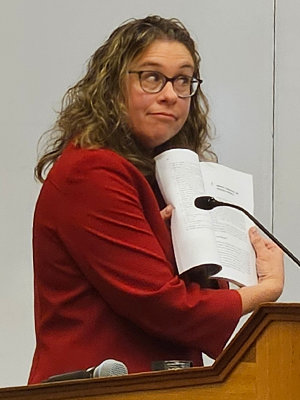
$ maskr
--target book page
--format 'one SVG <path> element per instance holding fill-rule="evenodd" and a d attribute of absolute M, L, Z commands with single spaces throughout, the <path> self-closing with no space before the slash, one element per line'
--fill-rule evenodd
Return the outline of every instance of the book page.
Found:
<path fill-rule="evenodd" d="M 229 168 L 216 163 L 199 162 L 197 154 L 191 150 L 181 149 L 173 149 L 165 152 L 156 157 L 156 177 L 163 196 L 167 204 L 171 204 L 174 208 L 171 220 L 171 231 L 178 272 L 181 274 L 195 267 L 207 268 L 208 275 L 217 274 L 213 277 L 226 279 L 239 285 L 253 285 L 257 283 L 255 263 L 255 254 L 249 239 L 248 230 L 253 224 L 249 218 L 240 211 L 229 207 L 221 206 L 209 211 L 197 209 L 194 205 L 195 198 L 202 196 L 211 196 L 221 201 L 238 205 L 253 213 L 253 187 L 252 176 Z"/>
<path fill-rule="evenodd" d="M 210 213 L 197 209 L 194 205 L 195 198 L 205 194 L 204 184 L 199 162 L 198 155 L 190 150 L 180 149 L 173 149 L 165 152 L 156 157 L 156 177 L 163 196 L 167 204 L 171 204 L 174 208 L 171 220 L 171 232 L 174 250 L 179 274 L 199 265 L 209 265 L 210 273 L 215 273 L 220 270 L 221 259 L 219 257 Z"/>
<path fill-rule="evenodd" d="M 218 207 L 208 212 L 211 216 L 217 244 L 221 260 L 222 270 L 214 277 L 225 278 L 233 282 L 249 286 L 257 283 L 257 278 L 255 264 L 255 254 L 248 235 L 249 228 L 253 226 L 253 222 L 244 214 L 240 211 L 229 207 Z M 201 162 L 201 168 L 205 183 L 205 191 L 207 195 L 211 196 L 220 201 L 236 204 L 246 209 L 248 212 L 253 213 L 253 187 L 252 176 L 215 163 Z"/>

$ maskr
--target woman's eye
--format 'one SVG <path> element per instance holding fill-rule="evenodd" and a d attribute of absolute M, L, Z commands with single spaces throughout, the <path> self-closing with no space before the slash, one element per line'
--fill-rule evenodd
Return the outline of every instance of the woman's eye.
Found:
<path fill-rule="evenodd" d="M 190 85 L 190 81 L 191 81 L 190 77 L 186 76 L 179 76 L 177 79 L 178 83 L 183 86 Z"/>
<path fill-rule="evenodd" d="M 145 77 L 145 79 L 149 82 L 159 82 L 161 79 L 160 75 L 154 72 L 150 72 L 152 73 L 148 73 Z"/>

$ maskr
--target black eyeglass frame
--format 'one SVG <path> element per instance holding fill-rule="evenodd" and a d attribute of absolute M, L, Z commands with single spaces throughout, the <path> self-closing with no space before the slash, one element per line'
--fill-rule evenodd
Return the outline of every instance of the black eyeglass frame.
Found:
<path fill-rule="evenodd" d="M 128 71 L 128 73 L 133 73 L 138 74 L 140 85 L 143 91 L 150 94 L 155 94 L 161 92 L 167 83 L 167 82 L 171 82 L 174 90 L 178 97 L 181 98 L 188 98 L 193 96 L 196 94 L 197 90 L 203 81 L 203 80 L 193 77 L 188 76 L 186 75 L 180 74 L 172 78 L 168 78 L 163 74 L 157 71 L 151 70 L 143 70 L 141 71 Z M 142 84 L 141 77 L 143 73 L 145 73 L 146 72 L 150 73 L 152 72 L 159 75 L 163 78 L 164 78 L 164 82 L 162 86 L 159 90 L 155 91 L 150 91 L 150 92 L 144 89 Z M 181 95 L 177 93 L 174 87 L 174 82 L 181 77 L 190 78 L 191 80 L 190 85 L 191 89 L 193 83 L 197 83 L 197 85 L 192 94 L 186 95 Z"/>

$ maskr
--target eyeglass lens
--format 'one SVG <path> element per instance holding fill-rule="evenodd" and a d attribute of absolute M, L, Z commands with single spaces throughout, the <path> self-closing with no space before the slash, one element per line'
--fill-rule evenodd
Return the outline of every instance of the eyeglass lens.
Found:
<path fill-rule="evenodd" d="M 151 71 L 144 71 L 140 73 L 140 80 L 142 88 L 147 92 L 156 93 L 162 90 L 166 83 L 170 80 L 173 85 L 174 91 L 180 96 L 188 97 L 193 95 L 197 89 L 199 83 L 191 77 L 183 75 L 175 78 L 171 79 L 166 78 L 163 74 L 157 72 Z"/>

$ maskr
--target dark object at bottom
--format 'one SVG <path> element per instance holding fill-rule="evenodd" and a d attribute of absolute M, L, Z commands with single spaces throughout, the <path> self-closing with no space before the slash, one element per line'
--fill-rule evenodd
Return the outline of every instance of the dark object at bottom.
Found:
<path fill-rule="evenodd" d="M 166 360 L 164 361 L 154 361 L 152 364 L 152 371 L 168 370 L 175 369 L 191 368 L 193 366 L 193 362 L 192 361 L 180 360 Z"/>

